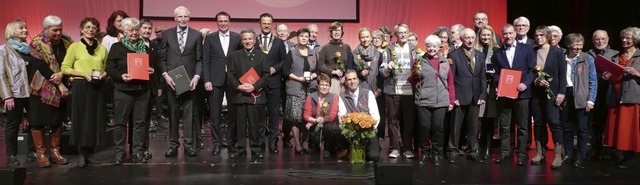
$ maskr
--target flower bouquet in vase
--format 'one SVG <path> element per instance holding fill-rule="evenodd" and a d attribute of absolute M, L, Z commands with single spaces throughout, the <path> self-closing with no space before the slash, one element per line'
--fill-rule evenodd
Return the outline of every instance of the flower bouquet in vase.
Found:
<path fill-rule="evenodd" d="M 341 117 L 340 126 L 341 132 L 349 141 L 351 145 L 350 158 L 350 163 L 355 164 L 361 164 L 365 163 L 365 144 L 371 139 L 375 139 L 377 130 L 374 126 L 376 125 L 376 120 L 371 117 L 368 113 L 358 112 L 348 113 L 342 116 Z"/>

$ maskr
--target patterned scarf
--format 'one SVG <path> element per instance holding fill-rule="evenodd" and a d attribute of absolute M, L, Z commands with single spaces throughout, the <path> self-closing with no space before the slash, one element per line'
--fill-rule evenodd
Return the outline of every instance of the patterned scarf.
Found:
<path fill-rule="evenodd" d="M 131 40 L 129 38 L 125 37 L 123 37 L 121 41 L 125 47 L 132 51 L 134 51 L 137 53 L 144 54 L 148 53 L 146 51 L 146 46 L 144 42 L 141 38 L 138 38 L 136 44 L 133 44 Z"/>
<path fill-rule="evenodd" d="M 366 49 L 361 45 L 358 45 L 358 46 L 356 49 L 357 54 L 360 54 L 362 59 L 367 62 L 372 61 L 375 53 L 375 47 L 371 45 Z"/>
<path fill-rule="evenodd" d="M 37 95 L 41 97 L 41 101 L 45 104 L 47 104 L 55 107 L 59 107 L 61 100 L 61 93 L 58 89 L 56 85 L 52 83 L 48 80 L 38 71 L 34 75 L 32 80 L 30 84 L 30 94 Z M 36 58 L 44 61 L 54 73 L 60 72 L 59 62 L 54 54 L 53 48 L 46 33 L 42 32 L 34 38 L 30 45 L 29 44 L 31 55 Z M 61 39 L 62 43 L 66 49 L 72 44 L 72 40 L 67 36 L 63 36 Z"/>
<path fill-rule="evenodd" d="M 25 42 L 20 42 L 13 39 L 8 39 L 8 42 L 10 46 L 20 53 L 25 54 L 29 54 L 29 47 L 27 43 Z"/>

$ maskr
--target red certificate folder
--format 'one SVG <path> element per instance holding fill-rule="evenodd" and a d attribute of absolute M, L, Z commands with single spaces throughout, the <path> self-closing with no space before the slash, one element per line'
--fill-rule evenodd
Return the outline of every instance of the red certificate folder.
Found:
<path fill-rule="evenodd" d="M 497 92 L 497 96 L 500 97 L 504 97 L 514 99 L 518 98 L 519 92 L 517 89 L 518 85 L 520 84 L 522 72 L 517 70 L 503 69 L 501 69 L 499 82 Z"/>
<path fill-rule="evenodd" d="M 253 67 L 251 68 L 238 80 L 242 83 L 248 83 L 253 85 L 254 84 L 261 78 L 259 76 Z"/>
<path fill-rule="evenodd" d="M 149 70 L 148 72 L 149 64 L 149 54 L 129 53 L 127 55 L 127 74 L 129 74 L 132 79 L 141 80 L 149 80 Z"/>
<path fill-rule="evenodd" d="M 622 77 L 624 73 L 623 72 L 623 67 L 615 63 L 601 55 L 597 55 L 595 60 L 596 70 L 597 71 L 599 75 L 601 75 L 606 72 L 610 73 L 611 76 L 608 81 L 615 82 L 619 81 Z"/>

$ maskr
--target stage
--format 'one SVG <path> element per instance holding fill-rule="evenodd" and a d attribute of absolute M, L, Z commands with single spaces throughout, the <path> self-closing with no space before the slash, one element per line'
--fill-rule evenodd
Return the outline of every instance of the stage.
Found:
<path fill-rule="evenodd" d="M 148 184 L 152 185 L 233 184 L 298 184 L 365 185 L 374 184 L 374 164 L 352 165 L 347 161 L 339 161 L 334 158 L 324 158 L 318 154 L 297 156 L 292 149 L 281 149 L 278 155 L 268 155 L 263 159 L 229 159 L 226 148 L 222 148 L 221 155 L 212 156 L 209 141 L 206 137 L 205 149 L 200 149 L 197 157 L 185 157 L 181 147 L 177 158 L 165 158 L 164 153 L 170 144 L 161 134 L 151 139 L 151 151 L 154 157 L 146 164 L 131 164 L 128 155 L 125 165 L 115 167 L 111 164 L 113 148 L 108 148 L 97 153 L 95 157 L 104 163 L 97 165 L 90 165 L 85 168 L 76 168 L 76 156 L 66 156 L 70 161 L 70 165 L 55 165 L 49 168 L 37 168 L 33 162 L 26 162 L 24 153 L 19 155 L 23 167 L 27 168 L 26 184 L 66 185 L 73 184 L 107 185 L 118 184 Z M 539 166 L 528 165 L 523 167 L 516 166 L 515 162 L 499 164 L 489 161 L 482 163 L 470 162 L 460 156 L 456 164 L 450 164 L 443 160 L 442 167 L 435 167 L 430 164 L 422 166 L 417 161 L 403 158 L 388 159 L 388 139 L 381 142 L 383 147 L 381 164 L 406 164 L 413 167 L 413 184 L 637 184 L 640 180 L 640 176 L 637 169 L 618 169 L 607 161 L 596 162 L 588 162 L 584 170 L 565 165 L 559 170 L 550 170 L 552 152 L 548 152 L 546 162 Z M 0 168 L 7 168 L 3 140 L 0 149 L 4 153 L 0 157 Z M 533 150 L 528 153 L 533 156 Z"/>

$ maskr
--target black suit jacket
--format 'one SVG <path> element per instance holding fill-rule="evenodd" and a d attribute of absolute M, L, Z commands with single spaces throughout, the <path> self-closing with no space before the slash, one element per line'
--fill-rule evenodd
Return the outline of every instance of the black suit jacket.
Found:
<path fill-rule="evenodd" d="M 519 99 L 528 99 L 532 97 L 531 92 L 531 88 L 533 80 L 535 79 L 537 75 L 534 71 L 534 68 L 536 64 L 536 56 L 531 46 L 526 44 L 518 43 L 516 45 L 515 53 L 513 61 L 513 66 L 510 66 L 506 55 L 506 47 L 504 46 L 494 51 L 494 55 L 492 57 L 492 63 L 494 64 L 495 72 L 493 76 L 494 81 L 496 86 L 498 86 L 500 77 L 500 70 L 504 68 L 505 69 L 518 70 L 522 72 L 521 79 L 521 83 L 525 84 L 528 88 L 524 91 L 519 93 Z"/>
<path fill-rule="evenodd" d="M 228 56 L 235 51 L 243 48 L 240 41 L 240 36 L 238 33 L 229 31 L 229 45 L 227 55 L 225 55 L 220 41 L 219 30 L 208 35 L 207 36 L 204 43 L 203 54 L 203 74 L 202 78 L 204 82 L 211 82 L 215 86 L 223 86 L 225 82 L 226 74 L 225 68 L 228 63 Z"/>
<path fill-rule="evenodd" d="M 270 67 L 266 65 L 266 56 L 258 47 L 249 52 L 248 52 L 243 49 L 232 52 L 229 57 L 227 77 L 227 84 L 231 86 L 236 92 L 231 101 L 235 104 L 266 104 L 265 90 L 270 72 Z M 252 66 L 261 78 L 254 84 L 254 92 L 260 92 L 258 97 L 254 99 L 254 97 L 249 93 L 245 93 L 238 90 L 238 86 L 242 84 L 239 80 Z"/>
<path fill-rule="evenodd" d="M 164 73 L 177 68 L 182 65 L 184 66 L 190 78 L 193 78 L 194 75 L 201 75 L 202 71 L 202 34 L 198 31 L 188 26 L 188 32 L 184 50 L 182 53 L 180 50 L 177 32 L 177 27 L 167 29 L 163 33 L 163 38 L 160 46 L 161 50 L 161 72 Z"/>
<path fill-rule="evenodd" d="M 473 73 L 469 60 L 465 54 L 464 49 L 456 49 L 448 54 L 448 58 L 452 60 L 453 64 L 451 67 L 454 78 L 456 100 L 462 105 L 476 104 L 480 100 L 486 100 L 487 92 L 487 87 L 485 57 L 484 53 L 478 50 L 475 51 L 475 67 Z"/>
<path fill-rule="evenodd" d="M 562 49 L 555 47 L 551 46 L 548 53 L 543 71 L 550 75 L 553 79 L 549 82 L 550 84 L 550 88 L 554 95 L 561 94 L 565 94 L 567 82 L 566 79 L 567 65 L 566 58 Z M 534 96 L 546 96 L 545 92 L 544 92 L 546 88 L 541 87 L 535 84 L 533 90 Z M 537 52 L 541 48 L 538 46 L 533 49 Z M 536 79 L 538 76 L 536 72 Z"/>
<path fill-rule="evenodd" d="M 113 80 L 115 88 L 122 91 L 137 90 L 144 90 L 149 89 L 150 81 L 142 80 L 133 80 L 129 82 L 125 82 L 122 78 L 122 74 L 126 74 L 128 70 L 127 63 L 127 53 L 136 53 L 130 50 L 123 45 L 122 42 L 118 42 L 113 44 L 109 53 L 107 61 L 105 70 L 107 73 Z M 153 60 L 153 58 L 158 56 L 154 54 L 152 47 L 147 47 L 147 51 L 150 56 L 149 66 L 155 69 L 156 68 L 156 64 Z M 150 79 L 153 79 L 152 75 L 150 75 Z"/>
<path fill-rule="evenodd" d="M 284 60 L 286 59 L 286 50 L 283 39 L 277 38 L 276 34 L 271 34 L 271 38 L 273 41 L 271 48 L 267 54 L 266 62 L 269 69 L 271 67 L 275 68 L 275 73 L 270 75 L 268 82 L 268 87 L 273 88 L 280 88 L 282 85 L 282 72 Z M 259 34 L 256 38 L 256 42 L 254 48 L 260 50 L 260 46 L 262 41 L 262 34 Z"/>

